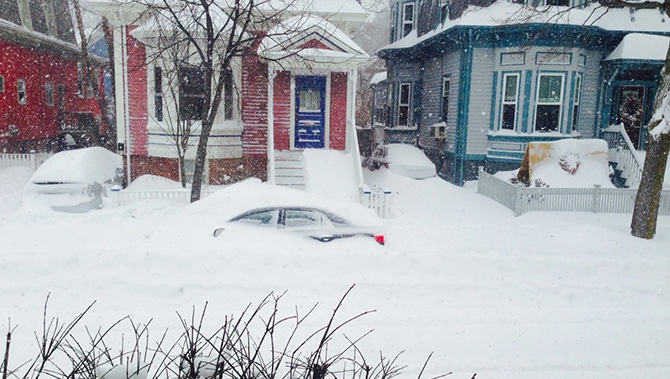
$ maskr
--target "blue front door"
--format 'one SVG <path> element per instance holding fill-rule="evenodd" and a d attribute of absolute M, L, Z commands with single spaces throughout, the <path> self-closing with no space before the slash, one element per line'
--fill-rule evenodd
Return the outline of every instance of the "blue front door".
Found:
<path fill-rule="evenodd" d="M 295 117 L 294 146 L 299 149 L 310 148 L 321 148 L 325 147 L 325 106 L 326 76 L 296 76 L 295 85 Z"/>

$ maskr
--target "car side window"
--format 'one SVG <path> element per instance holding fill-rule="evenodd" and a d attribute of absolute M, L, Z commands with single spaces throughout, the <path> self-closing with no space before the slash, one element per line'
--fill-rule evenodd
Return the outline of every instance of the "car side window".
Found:
<path fill-rule="evenodd" d="M 241 222 L 247 224 L 257 225 L 272 226 L 276 225 L 278 216 L 279 210 L 263 210 L 261 211 L 251 212 L 235 218 L 236 219 L 230 220 L 233 222 Z"/>
<path fill-rule="evenodd" d="M 326 214 L 317 210 L 309 209 L 285 209 L 284 226 L 287 227 L 332 227 L 332 223 Z"/>

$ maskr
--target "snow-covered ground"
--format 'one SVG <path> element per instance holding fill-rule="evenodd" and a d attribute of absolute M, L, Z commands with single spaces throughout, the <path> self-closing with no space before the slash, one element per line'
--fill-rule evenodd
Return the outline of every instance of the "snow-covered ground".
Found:
<path fill-rule="evenodd" d="M 264 239 L 238 235 L 214 239 L 206 224 L 217 217 L 217 206 L 182 205 L 165 201 L 142 201 L 123 207 L 77 215 L 20 208 L 20 193 L 31 172 L 18 168 L 0 169 L 0 331 L 14 330 L 9 367 L 16 367 L 34 355 L 34 332 L 40 333 L 44 298 L 50 293 L 48 313 L 66 323 L 93 301 L 97 302 L 81 323 L 94 330 L 107 327 L 127 314 L 137 323 L 152 320 L 150 337 L 158 341 L 164 329 L 179 330 L 178 313 L 187 317 L 208 302 L 207 321 L 216 326 L 226 316 L 240 314 L 248 303 L 257 304 L 270 292 L 285 293 L 280 303 L 282 313 L 307 312 L 315 303 L 319 305 L 308 326 L 322 326 L 346 290 L 356 284 L 341 310 L 340 321 L 366 310 L 376 311 L 348 325 L 342 332 L 352 339 L 371 329 L 375 330 L 359 344 L 371 361 L 381 352 L 391 357 L 402 351 L 398 364 L 407 365 L 402 377 L 416 378 L 428 354 L 434 353 L 422 377 L 426 378 L 452 371 L 450 378 L 507 379 L 670 377 L 670 217 L 660 217 L 657 235 L 651 242 L 629 236 L 630 215 L 577 213 L 529 213 L 517 218 L 507 208 L 475 193 L 475 182 L 460 188 L 435 177 L 416 181 L 385 169 L 365 173 L 368 184 L 393 191 L 392 217 L 384 221 L 388 245 L 382 247 L 364 240 L 339 240 L 325 244 L 293 236 L 269 234 Z M 338 176 L 352 164 L 348 157 L 334 151 L 307 155 L 309 191 L 343 200 L 354 197 L 355 187 L 348 177 Z M 130 326 L 125 322 L 110 334 L 110 348 L 120 349 L 120 332 Z"/>

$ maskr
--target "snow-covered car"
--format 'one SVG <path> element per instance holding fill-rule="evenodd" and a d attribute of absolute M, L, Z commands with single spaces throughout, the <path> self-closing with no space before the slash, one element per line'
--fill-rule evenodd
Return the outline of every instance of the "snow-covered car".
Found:
<path fill-rule="evenodd" d="M 122 157 L 101 147 L 91 147 L 82 149 L 59 152 L 48 158 L 33 174 L 25 186 L 22 201 L 23 206 L 46 206 L 58 211 L 79 213 L 102 207 L 103 203 L 103 197 L 107 197 L 112 187 L 122 183 L 123 167 Z"/>
<path fill-rule="evenodd" d="M 199 233 L 203 228 L 207 228 L 207 233 L 230 242 L 240 239 L 280 239 L 306 236 L 324 242 L 345 238 L 349 240 L 356 239 L 375 241 L 379 244 L 385 243 L 383 222 L 373 211 L 355 201 L 338 200 L 305 191 L 264 183 L 257 179 L 250 179 L 226 186 L 196 202 L 189 205 L 185 211 L 189 217 L 198 220 L 197 224 L 186 225 L 180 224 L 178 228 L 172 227 L 173 221 L 167 221 L 163 229 L 182 234 Z"/>
<path fill-rule="evenodd" d="M 289 231 L 299 233 L 316 240 L 323 242 L 328 242 L 337 239 L 361 236 L 371 237 L 379 244 L 384 245 L 385 239 L 381 228 L 376 227 L 356 225 L 329 211 L 312 207 L 292 206 L 277 206 L 250 210 L 235 217 L 227 222 L 232 223 L 241 223 Z M 217 236 L 224 232 L 226 227 L 215 229 L 213 235 Z"/>

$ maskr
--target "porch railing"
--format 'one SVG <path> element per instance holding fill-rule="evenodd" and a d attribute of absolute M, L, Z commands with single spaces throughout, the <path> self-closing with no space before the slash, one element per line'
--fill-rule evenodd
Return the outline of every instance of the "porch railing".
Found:
<path fill-rule="evenodd" d="M 624 188 L 602 188 L 598 186 L 591 188 L 560 188 L 538 187 L 526 187 L 522 185 L 516 185 L 491 175 L 480 168 L 477 192 L 494 200 L 512 210 L 516 216 L 533 211 L 556 212 L 582 212 L 605 213 L 632 213 L 638 189 Z M 663 190 L 661 196 L 659 215 L 670 215 L 670 190 Z"/>
<path fill-rule="evenodd" d="M 616 163 L 616 170 L 620 170 L 622 178 L 624 178 L 626 186 L 630 188 L 637 188 L 640 183 L 643 167 L 643 163 L 624 127 L 622 123 L 618 125 L 613 125 L 601 131 L 601 136 L 608 144 L 610 154 L 609 160 Z"/>
<path fill-rule="evenodd" d="M 382 218 L 387 218 L 391 216 L 390 207 L 391 209 L 392 192 L 389 190 L 374 190 L 366 185 L 364 185 L 361 190 L 360 197 L 360 203 L 365 206 L 375 211 L 378 216 Z"/>

